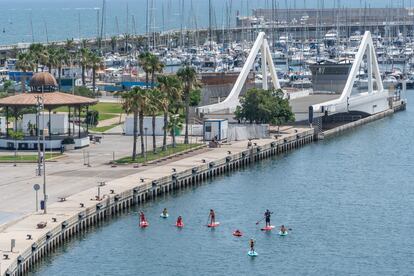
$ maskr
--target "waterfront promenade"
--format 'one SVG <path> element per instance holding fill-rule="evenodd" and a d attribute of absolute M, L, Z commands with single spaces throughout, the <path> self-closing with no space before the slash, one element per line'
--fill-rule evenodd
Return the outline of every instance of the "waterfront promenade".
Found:
<path fill-rule="evenodd" d="M 4 275 L 9 267 L 19 267 L 21 271 L 27 271 L 27 267 L 46 254 L 48 251 L 74 233 L 74 223 L 83 218 L 94 215 L 93 222 L 102 215 L 98 213 L 101 208 L 107 207 L 130 194 L 134 189 L 145 193 L 145 199 L 148 195 L 148 190 L 153 192 L 154 184 L 157 190 L 154 194 L 160 191 L 167 192 L 171 190 L 170 184 L 158 187 L 157 183 L 163 184 L 175 174 L 182 174 L 186 177 L 191 177 L 191 172 L 206 174 L 203 170 L 216 166 L 222 169 L 228 161 L 240 163 L 242 158 L 247 152 L 251 153 L 249 159 L 261 154 L 268 154 L 273 146 L 282 145 L 288 149 L 290 142 L 306 141 L 311 142 L 313 137 L 313 130 L 308 128 L 295 128 L 289 127 L 283 129 L 283 134 L 277 138 L 264 139 L 252 141 L 257 144 L 248 150 L 246 141 L 234 142 L 215 149 L 206 149 L 159 164 L 136 169 L 131 166 L 113 168 L 103 163 L 98 166 L 99 171 L 89 171 L 85 168 L 79 168 L 82 164 L 77 164 L 78 169 L 58 176 L 67 179 L 65 183 L 60 183 L 58 179 L 49 182 L 55 183 L 55 196 L 61 190 L 61 196 L 67 197 L 65 202 L 57 202 L 51 197 L 47 215 L 36 213 L 27 214 L 16 221 L 3 225 L 0 229 L 0 248 L 2 256 L 7 255 L 7 259 L 2 258 L 0 275 Z M 98 194 L 97 178 L 89 179 L 85 176 L 99 173 L 101 181 L 106 181 L 106 185 L 100 188 L 101 200 L 94 200 Z M 11 212 L 25 209 L 20 207 L 23 199 L 13 201 L 11 197 L 7 200 Z M 9 252 L 12 238 L 17 242 L 13 252 Z M 42 221 L 47 223 L 45 228 L 39 229 L 35 226 Z M 25 191 L 33 196 L 30 184 Z M 144 193 L 139 198 L 144 200 Z M 26 208 L 31 205 L 23 204 Z"/>

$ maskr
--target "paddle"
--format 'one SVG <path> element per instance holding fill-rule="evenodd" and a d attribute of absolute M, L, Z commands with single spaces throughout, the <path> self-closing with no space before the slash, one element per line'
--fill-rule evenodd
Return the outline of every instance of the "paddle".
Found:
<path fill-rule="evenodd" d="M 256 226 L 257 225 L 266 218 L 264 216 L 263 218 L 256 222 Z"/>

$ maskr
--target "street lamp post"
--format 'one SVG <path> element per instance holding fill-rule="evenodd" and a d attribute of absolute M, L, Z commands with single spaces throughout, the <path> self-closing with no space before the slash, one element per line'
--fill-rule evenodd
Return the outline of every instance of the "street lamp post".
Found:
<path fill-rule="evenodd" d="M 45 125 L 44 106 L 43 104 L 42 128 L 43 128 L 42 134 L 43 146 L 43 156 L 42 160 L 43 172 L 43 188 L 44 214 L 47 214 L 47 202 L 46 183 L 46 177 L 45 162 L 46 156 L 45 147 L 46 149 L 45 140 L 45 130 L 46 132 Z M 42 85 L 42 101 L 44 101 L 44 88 Z"/>

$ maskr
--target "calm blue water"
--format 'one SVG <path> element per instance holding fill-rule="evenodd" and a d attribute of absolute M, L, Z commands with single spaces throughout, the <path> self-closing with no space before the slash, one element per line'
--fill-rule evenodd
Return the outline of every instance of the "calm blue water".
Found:
<path fill-rule="evenodd" d="M 102 0 L 13 0 L 0 0 L 0 45 L 22 42 L 40 42 L 62 40 L 69 38 L 85 38 L 97 36 L 98 23 L 97 15 L 102 7 Z M 149 0 L 151 11 L 154 15 L 154 21 L 151 30 L 158 31 L 180 28 L 181 24 L 185 28 L 191 28 L 208 26 L 208 0 L 184 0 L 184 8 L 181 12 L 180 0 Z M 127 33 L 145 33 L 146 27 L 146 0 L 106 0 L 107 6 L 104 19 L 106 36 Z M 213 8 L 212 22 L 215 27 L 227 26 L 227 14 L 231 15 L 230 24 L 234 25 L 237 11 L 243 15 L 247 15 L 251 9 L 271 7 L 272 0 L 211 0 Z M 350 0 L 341 2 L 341 6 L 350 7 L 364 7 L 366 2 L 370 7 L 401 6 L 404 1 L 406 7 L 411 4 L 409 0 L 392 1 L 388 0 Z M 286 1 L 278 0 L 279 7 L 283 8 L 287 5 L 291 8 L 298 7 L 318 7 L 322 1 L 318 0 L 296 0 Z M 326 0 L 324 6 L 326 8 L 333 7 L 335 2 Z M 232 2 L 231 12 L 226 13 L 226 5 L 230 6 Z M 128 6 L 128 21 L 127 18 L 127 4 Z M 151 1 L 155 1 L 152 7 Z"/>
<path fill-rule="evenodd" d="M 113 220 L 69 243 L 41 265 L 33 275 L 233 275 L 411 275 L 414 270 L 414 213 L 414 156 L 412 138 L 414 134 L 414 111 L 410 108 L 406 111 L 370 124 L 339 137 L 310 145 L 284 156 L 266 161 L 228 176 L 224 176 L 197 188 L 187 190 L 146 205 L 142 207 L 149 219 L 150 227 L 144 230 L 137 228 L 137 210 Z M 276 232 L 263 234 L 255 224 L 267 207 L 276 213 L 273 218 L 274 225 L 286 224 L 293 229 L 287 237 L 279 237 Z M 213 231 L 205 227 L 209 208 L 214 208 L 221 226 Z M 259 257 L 252 259 L 246 255 L 250 237 L 256 238 Z M 173 221 L 179 215 L 183 215 L 186 226 L 181 230 L 174 228 Z M 167 220 L 160 219 L 159 215 L 163 207 L 168 207 L 171 217 Z M 244 238 L 235 238 L 231 234 L 236 227 L 245 232 Z M 408 98 L 414 100 L 413 93 Z"/>

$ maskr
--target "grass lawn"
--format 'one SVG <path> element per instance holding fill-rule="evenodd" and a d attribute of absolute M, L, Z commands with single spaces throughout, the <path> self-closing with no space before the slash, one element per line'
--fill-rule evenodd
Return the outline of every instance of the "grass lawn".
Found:
<path fill-rule="evenodd" d="M 124 112 L 120 103 L 99 103 L 95 105 L 89 107 L 89 110 L 95 110 L 99 112 L 100 114 L 103 113 L 119 114 Z M 53 111 L 60 112 L 68 112 L 68 108 L 66 107 L 61 107 L 56 109 Z"/>
<path fill-rule="evenodd" d="M 109 113 L 116 114 L 123 113 L 122 105 L 119 103 L 99 103 L 95 105 L 90 107 L 89 109 L 98 111 L 100 113 Z"/>
<path fill-rule="evenodd" d="M 115 124 L 111 125 L 102 127 L 98 127 L 90 128 L 89 130 L 93 132 L 104 132 L 113 128 L 119 125 L 120 124 Z"/>
<path fill-rule="evenodd" d="M 104 114 L 100 113 L 99 116 L 99 121 L 101 121 L 111 119 L 116 117 L 120 117 L 118 115 L 114 114 Z"/>
<path fill-rule="evenodd" d="M 0 156 L 0 163 L 3 162 L 15 162 L 13 161 L 20 162 L 37 162 L 37 158 L 38 158 L 37 154 L 33 154 L 35 155 L 17 155 L 16 157 L 13 155 Z M 59 153 L 55 153 L 49 154 L 51 153 L 46 153 L 46 160 L 49 160 L 56 157 L 61 156 L 61 154 Z"/>
<path fill-rule="evenodd" d="M 173 147 L 169 145 L 167 149 L 167 151 L 162 151 L 162 148 L 158 148 L 156 154 L 154 154 L 151 149 L 151 151 L 147 152 L 147 161 L 150 161 L 158 159 L 181 152 L 200 146 L 202 144 L 187 144 L 189 145 L 181 144 L 177 144 L 176 148 L 173 148 Z M 114 161 L 116 162 L 114 163 L 121 164 L 140 163 L 144 163 L 145 159 L 140 155 L 137 155 L 137 159 L 133 162 L 131 156 L 122 158 Z"/>

